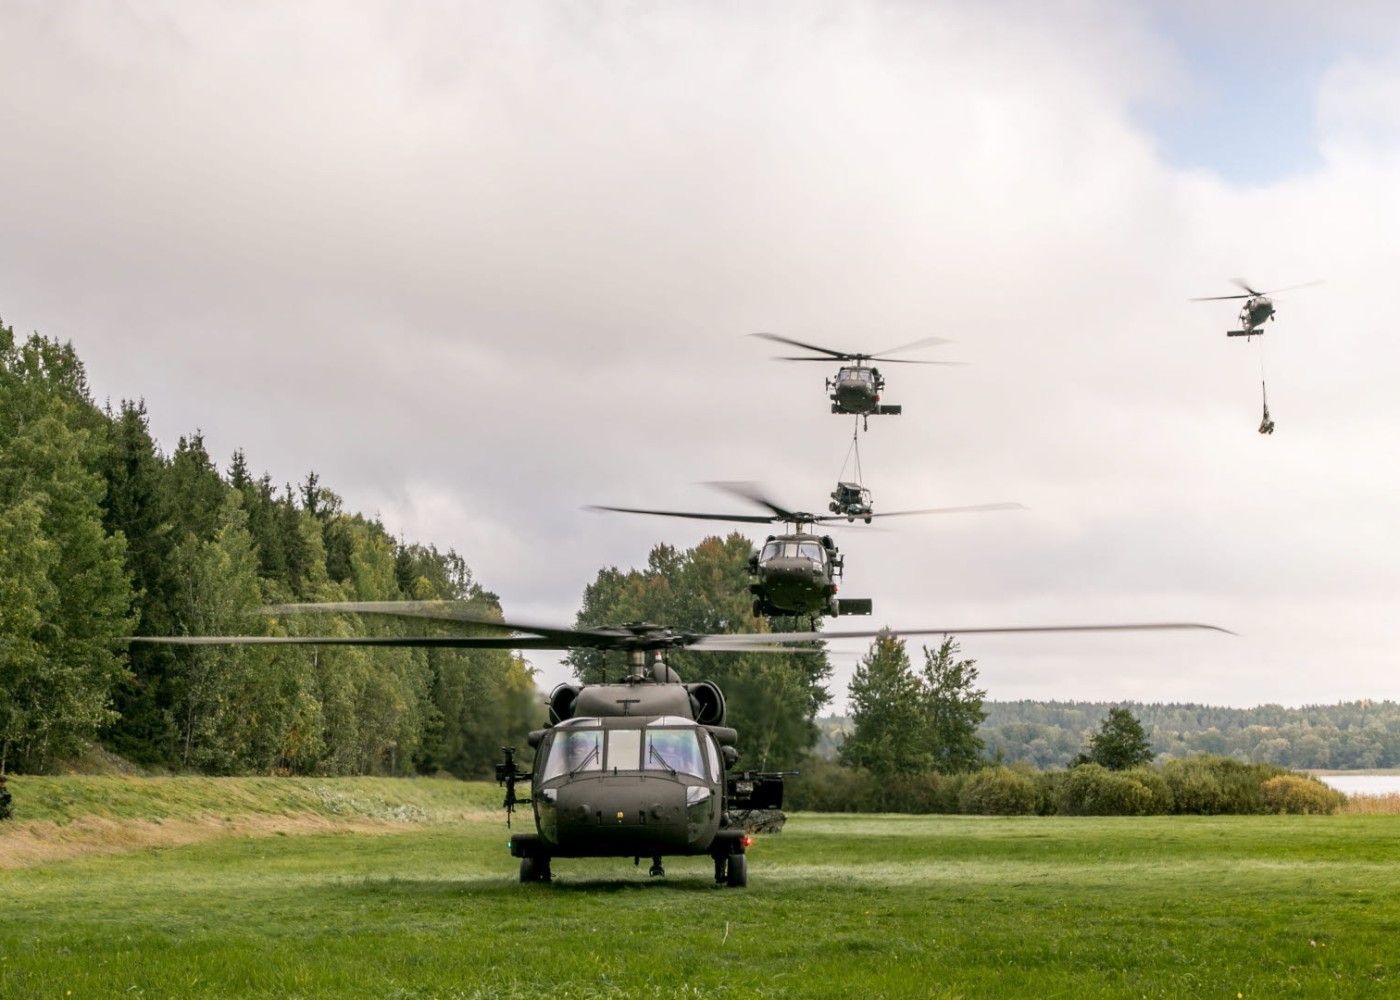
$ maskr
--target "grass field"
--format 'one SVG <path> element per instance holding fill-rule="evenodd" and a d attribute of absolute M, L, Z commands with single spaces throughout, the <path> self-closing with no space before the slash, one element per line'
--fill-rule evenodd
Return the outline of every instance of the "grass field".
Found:
<path fill-rule="evenodd" d="M 751 850 L 748 890 L 715 888 L 708 859 L 669 859 L 667 879 L 652 880 L 628 861 L 559 861 L 553 885 L 518 885 L 493 787 L 422 781 L 226 779 L 68 779 L 16 780 L 22 820 L 0 825 L 0 856 L 24 842 L 31 860 L 0 870 L 0 997 L 687 997 L 1390 997 L 1400 994 L 1400 816 L 1091 819 L 795 815 L 783 834 L 760 838 Z M 157 838 L 171 824 L 189 826 L 172 844 Z M 66 845 L 54 861 L 40 858 L 43 843 Z M 156 839 L 114 834 L 125 827 Z"/>

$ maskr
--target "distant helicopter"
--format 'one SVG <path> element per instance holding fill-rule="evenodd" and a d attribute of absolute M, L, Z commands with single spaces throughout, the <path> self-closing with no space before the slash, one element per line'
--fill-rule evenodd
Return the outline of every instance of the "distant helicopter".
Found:
<path fill-rule="evenodd" d="M 1263 335 L 1262 324 L 1273 319 L 1275 314 L 1273 302 L 1268 296 L 1288 291 L 1309 287 L 1324 283 L 1320 280 L 1265 292 L 1260 292 L 1252 288 L 1243 279 L 1235 278 L 1233 282 L 1244 290 L 1244 294 L 1195 298 L 1190 301 L 1212 301 L 1244 299 L 1239 316 L 1240 330 L 1226 331 L 1229 337 L 1250 337 Z"/>
<path fill-rule="evenodd" d="M 780 360 L 799 361 L 854 361 L 855 365 L 842 365 L 834 379 L 826 379 L 826 388 L 830 390 L 831 412 L 835 414 L 853 414 L 862 416 L 868 425 L 868 415 L 899 415 L 902 411 L 902 405 L 882 405 L 879 401 L 886 382 L 877 368 L 865 366 L 866 360 L 898 363 L 958 365 L 962 362 L 933 361 L 892 358 L 884 356 L 899 351 L 949 343 L 947 339 L 931 337 L 872 354 L 844 352 L 805 343 L 770 333 L 755 333 L 754 336 L 816 352 L 822 356 L 785 357 Z"/>
<path fill-rule="evenodd" d="M 744 810 L 781 808 L 787 772 L 737 772 L 737 731 L 725 726 L 726 706 L 722 691 L 711 682 L 685 683 L 664 660 L 665 650 L 683 648 L 714 652 L 792 652 L 786 644 L 840 638 L 870 638 L 887 631 L 898 635 L 1220 629 L 1191 623 L 891 630 L 814 633 L 703 634 L 643 623 L 584 629 L 506 622 L 481 613 L 473 605 L 443 600 L 278 605 L 260 610 L 270 614 L 346 612 L 392 615 L 490 627 L 513 635 L 349 636 L 206 636 L 128 637 L 126 641 L 175 645 L 330 645 L 537 650 L 593 649 L 626 652 L 630 669 L 619 683 L 560 685 L 550 697 L 550 725 L 528 735 L 536 754 L 532 770 L 522 770 L 508 746 L 495 774 L 506 790 L 507 821 L 516 805 L 532 805 L 535 833 L 512 832 L 508 844 L 523 883 L 552 881 L 554 858 L 614 857 L 651 858 L 650 876 L 664 876 L 664 857 L 710 855 L 716 883 L 737 888 L 748 886 L 747 849 L 752 843 L 741 825 Z M 529 797 L 516 797 L 515 784 L 530 781 Z"/>
<path fill-rule="evenodd" d="M 714 483 L 710 484 L 770 510 L 772 514 L 756 515 L 699 513 L 597 505 L 589 507 L 594 510 L 746 523 L 782 523 L 793 526 L 793 532 L 768 536 L 761 550 L 749 558 L 753 616 L 797 615 L 820 616 L 872 615 L 873 600 L 836 597 L 845 563 L 830 535 L 819 536 L 804 528 L 821 523 L 854 519 L 846 514 L 820 515 L 786 509 L 773 502 L 748 483 Z M 999 503 L 985 505 L 861 514 L 867 523 L 874 517 L 977 512 L 1022 508 L 1018 503 Z"/>

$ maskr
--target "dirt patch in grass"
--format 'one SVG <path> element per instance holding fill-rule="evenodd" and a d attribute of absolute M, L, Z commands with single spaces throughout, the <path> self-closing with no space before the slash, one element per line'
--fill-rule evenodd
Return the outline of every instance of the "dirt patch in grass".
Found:
<path fill-rule="evenodd" d="M 298 815 L 259 815 L 209 816 L 161 820 L 115 820 L 99 817 L 86 817 L 63 824 L 44 821 L 4 824 L 0 829 L 0 870 L 23 868 L 87 856 L 111 854 L 156 847 L 174 847 L 226 837 L 260 837 L 284 834 L 347 832 L 384 835 L 412 828 L 420 824 L 358 818 L 337 818 L 306 814 Z"/>

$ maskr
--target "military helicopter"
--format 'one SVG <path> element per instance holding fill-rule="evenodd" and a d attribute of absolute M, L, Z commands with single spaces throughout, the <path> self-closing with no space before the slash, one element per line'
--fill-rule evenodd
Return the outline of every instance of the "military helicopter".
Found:
<path fill-rule="evenodd" d="M 1243 279 L 1235 278 L 1233 282 L 1244 290 L 1245 294 L 1195 298 L 1190 301 L 1214 301 L 1244 299 L 1239 316 L 1240 329 L 1227 331 L 1227 337 L 1250 337 L 1263 335 L 1262 324 L 1274 319 L 1275 312 L 1273 302 L 1268 296 L 1281 292 L 1294 290 L 1321 284 L 1320 280 L 1265 292 L 1260 292 L 1252 288 Z"/>
<path fill-rule="evenodd" d="M 899 415 L 903 406 L 879 403 L 886 381 L 877 368 L 865 366 L 866 360 L 898 363 L 958 365 L 962 362 L 933 361 L 895 358 L 883 356 L 902 350 L 909 350 L 951 342 L 942 338 L 932 337 L 871 354 L 844 352 L 805 343 L 770 333 L 756 333 L 751 335 L 815 352 L 822 356 L 784 357 L 780 360 L 797 361 L 854 361 L 855 365 L 842 365 L 834 379 L 826 379 L 826 387 L 830 392 L 831 412 L 835 414 L 853 414 L 861 416 L 867 424 L 869 415 Z"/>
<path fill-rule="evenodd" d="M 845 514 L 821 515 L 787 509 L 764 497 L 752 483 L 714 483 L 710 484 L 768 509 L 770 514 L 722 514 L 673 511 L 598 505 L 588 507 L 594 510 L 746 523 L 784 523 L 794 530 L 766 537 L 763 547 L 749 558 L 753 616 L 825 616 L 872 615 L 873 599 L 838 598 L 839 582 L 844 570 L 844 560 L 830 535 L 818 535 L 807 529 L 814 524 L 853 519 Z M 985 505 L 861 514 L 867 523 L 874 517 L 977 512 L 1022 508 L 1018 503 L 999 503 Z"/>
<path fill-rule="evenodd" d="M 554 858 L 616 857 L 651 858 L 650 876 L 664 876 L 664 857 L 708 855 L 713 861 L 715 882 L 738 889 L 748 885 L 747 849 L 752 843 L 741 825 L 744 810 L 782 807 L 786 772 L 737 771 L 737 732 L 727 726 L 723 691 L 709 681 L 687 683 L 664 661 L 665 650 L 689 648 L 697 651 L 791 653 L 790 643 L 812 642 L 818 636 L 808 632 L 729 634 L 694 633 L 642 622 L 587 629 L 505 622 L 461 601 L 391 601 L 277 605 L 260 610 L 269 614 L 345 612 L 383 614 L 484 626 L 513 635 L 329 636 L 206 636 L 130 637 L 125 641 L 177 645 L 330 645 L 537 650 L 591 649 L 626 652 L 630 668 L 618 683 L 559 685 L 549 698 L 550 724 L 528 736 L 536 754 L 532 770 L 522 770 L 509 746 L 495 772 L 506 790 L 507 823 L 516 805 L 531 805 L 536 832 L 512 832 L 508 844 L 523 883 L 552 881 Z M 821 634 L 820 639 L 869 638 L 885 632 L 902 635 L 1209 629 L 1225 631 L 1214 626 L 1185 623 L 871 630 Z M 516 784 L 529 781 L 529 796 L 517 797 Z"/>

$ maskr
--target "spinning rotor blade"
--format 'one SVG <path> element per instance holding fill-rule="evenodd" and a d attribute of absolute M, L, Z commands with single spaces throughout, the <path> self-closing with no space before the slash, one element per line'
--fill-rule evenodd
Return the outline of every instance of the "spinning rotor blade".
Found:
<path fill-rule="evenodd" d="M 773 523 L 777 518 L 772 516 L 752 515 L 736 515 L 629 508 L 603 505 L 587 505 L 585 509 L 596 511 L 609 511 L 684 518 L 747 523 Z"/>
<path fill-rule="evenodd" d="M 1241 278 L 1231 278 L 1231 282 L 1242 288 L 1244 291 L 1248 292 L 1250 296 L 1257 296 L 1267 293 L 1262 293 L 1255 290 L 1246 282 Z"/>
<path fill-rule="evenodd" d="M 742 498 L 772 511 L 774 516 L 763 519 L 770 522 L 778 520 L 795 522 L 813 520 L 812 515 L 790 511 L 778 505 L 763 495 L 757 483 L 738 481 L 731 482 L 713 481 L 706 484 L 712 487 Z"/>
<path fill-rule="evenodd" d="M 933 515 L 1027 509 L 1024 505 L 1012 502 L 954 507 L 882 512 L 873 512 L 869 515 L 873 518 L 918 515 Z M 843 514 L 836 515 L 824 515 L 813 519 L 820 522 L 846 520 L 847 516 Z M 857 515 L 855 519 L 860 520 L 865 515 Z"/>
<path fill-rule="evenodd" d="M 1229 300 L 1246 299 L 1256 297 L 1252 295 L 1236 294 L 1238 295 L 1230 295 L 1207 297 L 1198 297 L 1190 299 L 1189 301 L 1206 301 Z"/>
<path fill-rule="evenodd" d="M 928 337 L 896 347 L 875 352 L 867 357 L 871 360 L 888 361 L 896 361 L 900 359 L 889 358 L 884 356 L 903 351 L 912 350 L 953 342 L 945 338 L 935 337 Z"/>
<path fill-rule="evenodd" d="M 1271 295 L 1319 285 L 1325 283 L 1325 280 L 1320 279 L 1305 283 L 1271 290 L 1261 294 Z"/>
<path fill-rule="evenodd" d="M 154 637 L 143 636 L 139 637 L 123 637 L 120 641 L 138 643 L 191 646 L 236 645 L 328 645 L 441 648 L 553 650 L 570 647 L 561 645 L 557 640 L 540 637 L 420 636 L 166 636 Z"/>
<path fill-rule="evenodd" d="M 756 337 L 805 349 L 830 356 L 826 358 L 783 358 L 783 360 L 855 360 L 865 357 L 805 343 L 789 338 L 766 332 L 749 334 Z"/>
<path fill-rule="evenodd" d="M 1204 630 L 1236 635 L 1230 630 L 1211 625 L 1196 623 L 1143 623 L 1137 624 L 1065 625 L 1037 626 L 1007 626 L 1003 627 L 890 629 L 809 633 L 800 632 L 768 633 L 763 637 L 771 642 L 807 641 L 842 638 L 873 638 L 882 634 L 898 636 L 997 634 L 1095 632 L 1160 631 Z"/>

